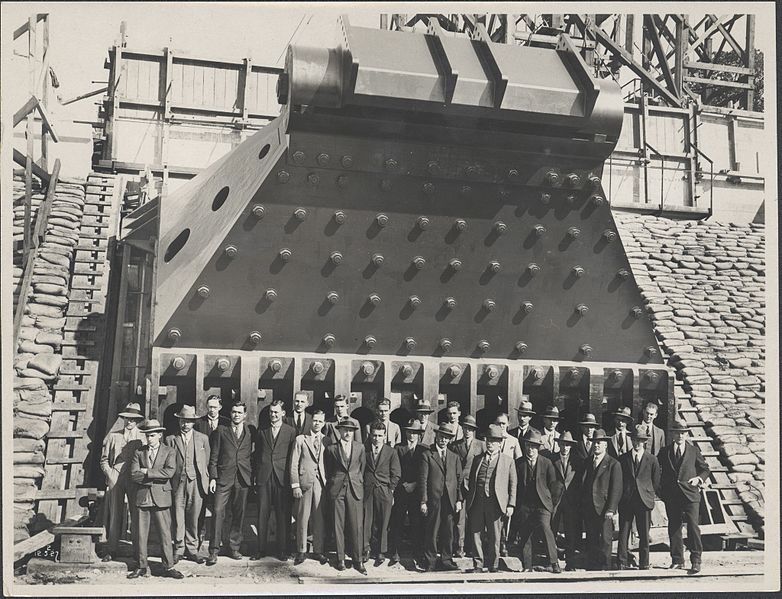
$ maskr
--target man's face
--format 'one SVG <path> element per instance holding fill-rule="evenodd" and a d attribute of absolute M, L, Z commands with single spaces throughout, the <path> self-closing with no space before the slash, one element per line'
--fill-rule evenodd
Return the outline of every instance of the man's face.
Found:
<path fill-rule="evenodd" d="M 637 450 L 645 446 L 645 440 L 640 439 L 636 437 L 632 437 L 632 444 L 634 449 Z"/>
<path fill-rule="evenodd" d="M 388 420 L 390 413 L 391 409 L 389 404 L 385 403 L 382 403 L 377 405 L 377 415 L 380 420 L 384 422 Z"/>
<path fill-rule="evenodd" d="M 385 430 L 373 429 L 371 432 L 371 442 L 373 446 L 378 447 L 382 446 L 385 440 Z"/>
<path fill-rule="evenodd" d="M 124 423 L 124 428 L 129 431 L 130 431 L 136 428 L 137 424 L 137 420 L 133 418 L 131 418 L 123 417 Z"/>
<path fill-rule="evenodd" d="M 298 393 L 293 396 L 293 411 L 297 413 L 297 414 L 301 414 L 310 403 L 306 393 Z"/>
<path fill-rule="evenodd" d="M 187 433 L 193 429 L 194 425 L 194 421 L 186 419 L 182 419 L 181 421 L 180 419 L 180 429 L 183 433 Z"/>
<path fill-rule="evenodd" d="M 244 406 L 234 406 L 231 410 L 231 420 L 234 425 L 239 425 L 245 420 L 246 416 L 246 411 Z"/>
<path fill-rule="evenodd" d="M 566 457 L 569 455 L 571 448 L 570 444 L 564 443 L 560 443 L 559 446 L 559 452 L 562 456 Z"/>
<path fill-rule="evenodd" d="M 272 405 L 269 410 L 270 422 L 274 425 L 279 423 L 282 419 L 284 411 L 281 405 Z"/>
<path fill-rule="evenodd" d="M 615 426 L 617 431 L 620 432 L 626 432 L 627 428 L 627 421 L 623 419 L 619 418 L 618 417 L 615 421 Z"/>
<path fill-rule="evenodd" d="M 591 426 L 582 426 L 581 429 L 583 434 L 586 438 L 591 439 L 594 435 L 596 428 Z"/>
<path fill-rule="evenodd" d="M 596 441 L 593 446 L 594 454 L 598 456 L 603 454 L 606 450 L 607 446 L 607 441 Z"/>
<path fill-rule="evenodd" d="M 409 448 L 414 448 L 420 440 L 422 436 L 420 432 L 415 432 L 407 431 L 407 440 Z"/>
<path fill-rule="evenodd" d="M 447 410 L 448 423 L 457 424 L 459 420 L 460 414 L 460 409 L 457 407 L 449 407 Z"/>
<path fill-rule="evenodd" d="M 418 420 L 421 424 L 425 424 L 427 420 L 428 416 L 428 412 L 416 412 L 416 415 Z"/>
<path fill-rule="evenodd" d="M 325 423 L 325 418 L 324 414 L 317 414 L 313 415 L 311 429 L 312 427 L 313 432 L 318 433 L 321 431 Z"/>
<path fill-rule="evenodd" d="M 555 428 L 556 421 L 554 419 L 550 418 L 545 418 L 543 419 L 544 427 L 547 431 L 553 431 Z"/>
<path fill-rule="evenodd" d="M 673 431 L 671 432 L 672 438 L 673 443 L 677 443 L 681 442 L 684 436 L 684 433 L 680 431 Z"/>
<path fill-rule="evenodd" d="M 344 418 L 347 414 L 347 402 L 344 400 L 337 400 L 334 404 L 335 413 L 338 418 Z"/>
<path fill-rule="evenodd" d="M 506 416 L 502 416 L 496 420 L 496 424 L 500 426 L 504 435 L 507 432 L 508 426 L 508 419 Z"/>
<path fill-rule="evenodd" d="M 349 441 L 352 439 L 353 435 L 353 430 L 348 428 L 342 427 L 340 427 L 339 430 L 340 438 L 344 441 Z"/>
<path fill-rule="evenodd" d="M 150 433 L 145 433 L 148 445 L 151 447 L 156 448 L 160 444 L 161 434 L 160 432 L 148 432 Z"/>
<path fill-rule="evenodd" d="M 501 444 L 501 440 L 496 438 L 487 438 L 486 441 L 487 449 L 488 453 L 493 454 L 500 450 L 499 449 Z"/>
<path fill-rule="evenodd" d="M 521 428 L 525 428 L 528 426 L 531 419 L 531 416 L 527 414 L 517 413 L 518 417 L 519 425 Z M 507 420 L 506 422 L 506 428 L 507 426 Z"/>
<path fill-rule="evenodd" d="M 652 424 L 657 415 L 657 411 L 656 407 L 652 407 L 651 405 L 647 405 L 644 410 L 643 417 L 644 423 L 648 424 Z"/>
<path fill-rule="evenodd" d="M 219 400 L 215 399 L 211 399 L 207 401 L 207 414 L 209 418 L 214 419 L 218 417 L 220 411 L 221 405 Z"/>
<path fill-rule="evenodd" d="M 539 445 L 532 443 L 524 443 L 524 452 L 527 458 L 531 460 L 535 460 L 537 458 L 539 450 Z"/>
<path fill-rule="evenodd" d="M 442 434 L 438 433 L 436 436 L 436 443 L 437 447 L 442 448 L 448 447 L 447 446 L 450 438 Z"/>
<path fill-rule="evenodd" d="M 470 427 L 465 426 L 463 429 L 465 439 L 470 440 L 474 439 L 475 435 L 475 430 Z"/>

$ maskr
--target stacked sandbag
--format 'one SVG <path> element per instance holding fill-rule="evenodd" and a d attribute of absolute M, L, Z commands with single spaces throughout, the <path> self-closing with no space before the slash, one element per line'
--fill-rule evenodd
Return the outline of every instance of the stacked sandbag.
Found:
<path fill-rule="evenodd" d="M 79 236 L 79 229 L 84 209 L 85 183 L 75 180 L 61 179 L 57 185 L 44 237 L 34 262 L 30 287 L 16 342 L 17 353 L 14 358 L 13 400 L 14 526 L 15 542 L 28 536 L 26 525 L 34 515 L 36 492 L 44 475 L 45 453 L 45 439 L 49 429 L 53 402 L 52 387 L 57 379 L 62 362 L 61 347 L 63 342 L 73 257 Z"/>
<path fill-rule="evenodd" d="M 12 193 L 13 209 L 12 229 L 13 247 L 13 297 L 14 309 L 17 302 L 23 267 L 22 262 L 23 254 L 25 199 L 26 195 L 24 171 L 15 170 L 14 173 Z M 32 183 L 31 210 L 31 231 L 34 226 L 38 210 L 44 199 L 45 195 L 37 178 L 33 178 Z"/>
<path fill-rule="evenodd" d="M 618 213 L 615 217 L 636 279 L 642 292 L 659 340 L 677 374 L 676 397 L 688 399 L 695 406 L 708 434 L 714 437 L 716 446 L 756 531 L 763 535 L 765 462 L 764 443 L 765 395 L 765 227 L 761 224 L 726 224 L 701 221 L 677 221 L 645 215 Z"/>

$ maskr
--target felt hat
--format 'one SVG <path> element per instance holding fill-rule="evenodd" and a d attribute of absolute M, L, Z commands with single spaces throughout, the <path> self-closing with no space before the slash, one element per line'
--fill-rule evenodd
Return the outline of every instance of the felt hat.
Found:
<path fill-rule="evenodd" d="M 520 415 L 524 415 L 535 416 L 535 412 L 534 412 L 532 403 L 527 400 L 522 400 L 519 405 L 516 412 Z"/>
<path fill-rule="evenodd" d="M 555 406 L 547 406 L 542 416 L 544 418 L 549 418 L 553 420 L 560 420 L 559 409 Z"/>
<path fill-rule="evenodd" d="M 623 419 L 631 423 L 634 420 L 632 416 L 631 410 L 628 406 L 623 406 L 616 411 L 611 414 L 617 419 Z"/>
<path fill-rule="evenodd" d="M 637 425 L 631 432 L 631 437 L 635 439 L 642 440 L 647 440 L 651 438 L 648 434 L 644 425 Z"/>
<path fill-rule="evenodd" d="M 599 427 L 594 414 L 587 413 L 584 418 L 579 424 L 583 426 L 591 426 L 597 428 Z"/>
<path fill-rule="evenodd" d="M 156 432 L 164 432 L 165 428 L 161 425 L 157 419 L 148 419 L 143 422 L 138 428 L 144 434 Z"/>
<path fill-rule="evenodd" d="M 358 426 L 354 420 L 349 417 L 345 417 L 340 420 L 337 424 L 337 428 L 347 429 L 354 430 L 358 430 Z"/>
<path fill-rule="evenodd" d="M 129 418 L 135 418 L 140 420 L 144 420 L 144 415 L 139 404 L 134 402 L 131 402 L 126 405 L 123 411 L 121 411 L 118 415 L 122 417 Z"/>
<path fill-rule="evenodd" d="M 413 433 L 424 434 L 424 428 L 422 424 L 417 420 L 412 420 L 408 425 L 404 427 L 404 430 L 408 432 Z"/>
<path fill-rule="evenodd" d="M 565 444 L 574 446 L 578 444 L 578 442 L 574 440 L 570 431 L 565 431 L 561 436 L 556 439 L 559 444 Z"/>
<path fill-rule="evenodd" d="M 444 436 L 451 438 L 455 437 L 457 433 L 456 426 L 449 423 L 444 423 L 435 428 L 435 432 Z"/>
<path fill-rule="evenodd" d="M 467 427 L 476 430 L 478 428 L 476 420 L 474 416 L 470 415 L 466 415 L 462 421 L 462 428 Z"/>
<path fill-rule="evenodd" d="M 174 417 L 185 420 L 198 420 L 196 413 L 195 407 L 190 405 L 183 405 L 179 411 Z"/>
<path fill-rule="evenodd" d="M 522 443 L 525 443 L 539 446 L 543 444 L 542 438 L 539 432 L 535 430 L 531 430 L 528 435 L 522 438 Z"/>
<path fill-rule="evenodd" d="M 677 420 L 673 422 L 671 426 L 669 428 L 670 431 L 675 432 L 688 432 L 689 428 L 683 423 Z"/>
<path fill-rule="evenodd" d="M 605 441 L 607 442 L 610 441 L 610 438 L 602 428 L 598 428 L 595 433 L 592 439 L 591 438 L 592 442 Z"/>
<path fill-rule="evenodd" d="M 501 425 L 498 425 L 493 424 L 489 426 L 488 431 L 486 435 L 486 440 L 495 439 L 500 440 L 504 437 Z"/>
<path fill-rule="evenodd" d="M 423 413 L 431 413 L 434 411 L 429 400 L 424 399 L 419 401 L 414 408 L 416 412 Z"/>

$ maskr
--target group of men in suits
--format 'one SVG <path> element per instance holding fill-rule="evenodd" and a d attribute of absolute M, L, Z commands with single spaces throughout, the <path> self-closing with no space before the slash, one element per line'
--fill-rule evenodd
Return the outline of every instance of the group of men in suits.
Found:
<path fill-rule="evenodd" d="M 344 571 L 348 554 L 355 570 L 366 575 L 366 561 L 397 563 L 406 523 L 420 570 L 457 570 L 453 556 L 472 555 L 475 571 L 498 571 L 500 558 L 517 545 L 524 569 L 533 570 L 532 536 L 538 532 L 543 538 L 547 562 L 543 569 L 560 573 L 555 533 L 564 532 L 566 569 L 575 569 L 576 551 L 586 531 L 588 568 L 612 568 L 611 549 L 615 513 L 619 521 L 618 568 L 629 568 L 628 545 L 633 522 L 639 533 L 639 568 L 649 568 L 649 519 L 657 495 L 666 503 L 673 567 L 684 568 L 682 522 L 687 523 L 693 573 L 700 570 L 702 548 L 698 526 L 699 488 L 710 473 L 697 447 L 685 442 L 687 428 L 678 422 L 670 429 L 672 444 L 664 446 L 664 432 L 653 424 L 658 409 L 652 402 L 643 408 L 643 421 L 635 426 L 629 407 L 614 411 L 615 433 L 607 436 L 592 413 L 584 415 L 574 432 L 558 429 L 562 422 L 556 406 L 549 406 L 538 416 L 525 395 L 517 410 L 518 426 L 508 430 L 509 416 L 501 412 L 480 438 L 474 416 L 462 417 L 458 402 L 446 404 L 446 422 L 436 426 L 430 419 L 432 404 L 424 398 L 415 406 L 415 418 L 404 428 L 390 421 L 391 403 L 385 397 L 377 404 L 376 419 L 362 428 L 349 414 L 345 396 L 334 398 L 334 417 L 328 422 L 322 410 L 309 410 L 308 395 L 297 392 L 288 416 L 280 399 L 272 402 L 260 427 L 246 423 L 247 407 L 240 402 L 232 406 L 228 421 L 220 416 L 220 398 L 209 397 L 206 415 L 198 419 L 193 406 L 184 406 L 176 413 L 181 429 L 161 443 L 163 429 L 155 419 L 136 426 L 143 417 L 139 405 L 130 403 L 122 413 L 123 431 L 111 433 L 104 442 L 101 467 L 107 478 L 106 519 L 108 539 L 104 560 L 116 551 L 125 498 L 131 508 L 131 527 L 137 566 L 129 576 L 148 576 L 147 541 L 151 522 L 159 528 L 165 576 L 182 578 L 175 566 L 181 558 L 214 565 L 225 536 L 227 556 L 241 559 L 242 528 L 249 489 L 255 488 L 259 499 L 257 559 L 270 554 L 287 561 L 290 541 L 295 540 L 295 565 L 305 561 L 311 543 L 312 557 L 325 565 L 328 545 L 336 547 L 335 568 Z M 201 525 L 207 501 L 213 514 L 207 559 L 198 554 Z M 268 545 L 270 514 L 276 519 L 275 546 Z M 543 422 L 540 431 L 530 424 L 537 415 Z M 224 530 L 230 512 L 230 530 Z"/>

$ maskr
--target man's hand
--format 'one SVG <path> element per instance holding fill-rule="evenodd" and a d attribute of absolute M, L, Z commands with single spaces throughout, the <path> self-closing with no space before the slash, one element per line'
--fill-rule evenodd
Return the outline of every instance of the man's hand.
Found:
<path fill-rule="evenodd" d="M 462 508 L 462 501 L 457 501 L 455 505 L 455 512 L 460 512 Z"/>
<path fill-rule="evenodd" d="M 118 479 L 119 474 L 115 470 L 111 469 L 106 473 L 107 479 L 107 487 L 110 491 L 116 484 Z"/>
<path fill-rule="evenodd" d="M 146 468 L 139 468 L 139 471 L 146 476 L 148 471 L 148 469 Z"/>
<path fill-rule="evenodd" d="M 402 482 L 404 490 L 408 493 L 410 493 L 414 491 L 416 487 L 416 483 L 414 482 Z"/>
<path fill-rule="evenodd" d="M 299 487 L 297 487 L 293 489 L 293 497 L 296 499 L 301 499 L 303 495 L 302 489 Z"/>
<path fill-rule="evenodd" d="M 423 515 L 427 515 L 428 507 L 427 509 L 427 504 L 424 502 L 423 501 L 420 505 L 420 510 Z"/>
<path fill-rule="evenodd" d="M 699 486 L 702 484 L 702 480 L 698 477 L 697 476 L 688 480 L 688 484 L 692 486 Z"/>
<path fill-rule="evenodd" d="M 216 479 L 211 479 L 209 483 L 209 493 L 215 493 L 216 489 Z"/>
<path fill-rule="evenodd" d="M 605 519 L 608 520 L 612 519 L 614 515 L 614 512 L 610 511 L 607 511 L 605 514 Z"/>
<path fill-rule="evenodd" d="M 510 506 L 508 506 L 505 513 L 506 517 L 511 518 L 513 515 L 514 511 L 514 507 Z"/>

